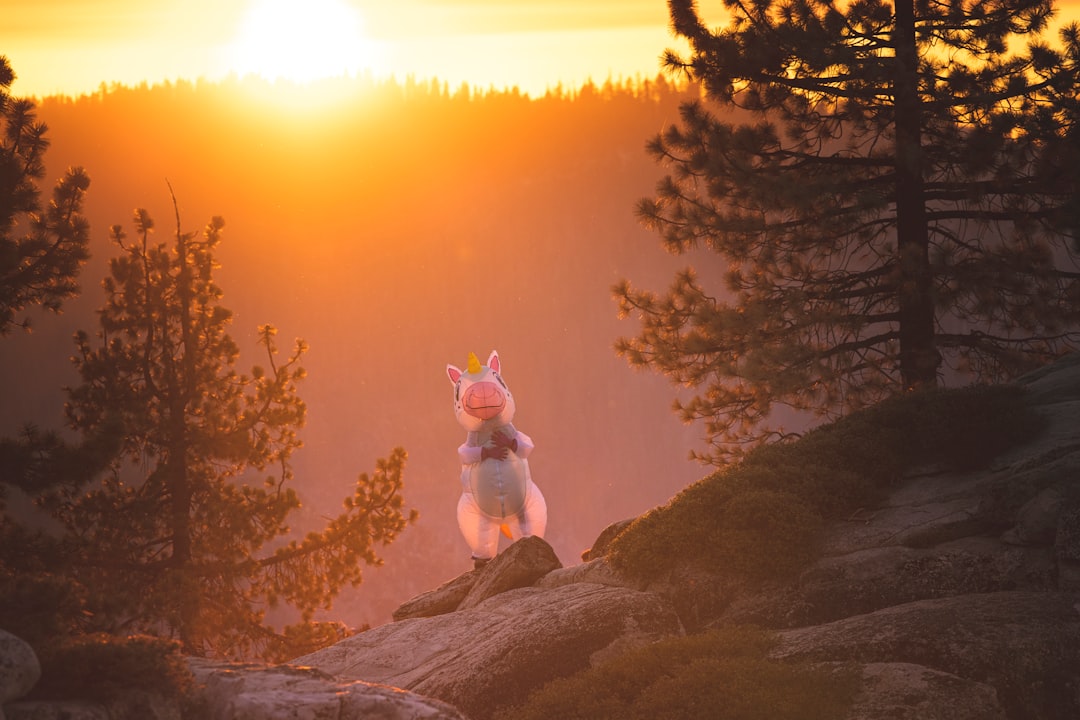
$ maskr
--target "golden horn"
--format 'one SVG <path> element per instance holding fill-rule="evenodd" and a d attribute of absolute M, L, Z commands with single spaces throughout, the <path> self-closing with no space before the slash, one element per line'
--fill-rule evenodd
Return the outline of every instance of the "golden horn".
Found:
<path fill-rule="evenodd" d="M 467 372 L 471 374 L 478 374 L 482 371 L 482 367 L 477 357 L 474 353 L 470 352 L 468 356 Z"/>

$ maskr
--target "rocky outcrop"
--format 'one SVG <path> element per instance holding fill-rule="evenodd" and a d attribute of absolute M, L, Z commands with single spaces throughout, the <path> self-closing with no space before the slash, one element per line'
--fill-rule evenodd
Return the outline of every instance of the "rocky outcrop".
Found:
<path fill-rule="evenodd" d="M 417 596 L 405 602 L 394 611 L 392 617 L 396 621 L 412 618 L 436 616 L 455 611 L 469 593 L 476 582 L 481 570 L 472 570 L 448 581 L 437 588 Z"/>
<path fill-rule="evenodd" d="M 105 704 L 86 701 L 19 701 L 6 706 L 0 720 L 182 720 L 451 720 L 467 720 L 455 708 L 443 702 L 391 687 L 359 681 L 341 681 L 311 668 L 239 663 L 190 658 L 188 662 L 194 681 L 194 694 L 184 702 L 147 692 L 130 692 Z"/>
<path fill-rule="evenodd" d="M 971 594 L 912 602 L 826 624 L 782 631 L 780 647 L 773 653 L 776 658 L 859 662 L 864 663 L 905 662 L 992 686 L 1008 718 L 1076 718 L 1080 693 L 1080 598 L 1062 593 L 1009 591 Z"/>
<path fill-rule="evenodd" d="M 892 662 L 863 664 L 859 670 L 860 689 L 846 720 L 1007 720 L 1007 716 L 998 701 L 996 690 L 990 685 L 918 665 Z"/>
<path fill-rule="evenodd" d="M 444 703 L 395 688 L 361 681 L 342 682 L 312 668 L 217 663 L 193 659 L 190 663 L 198 688 L 198 707 L 189 714 L 197 714 L 198 720 L 291 720 L 305 718 L 321 720 L 465 720 L 456 709 Z"/>
<path fill-rule="evenodd" d="M 611 524 L 602 531 L 591 547 L 582 553 L 581 558 L 583 562 L 588 562 L 603 557 L 606 553 L 611 543 L 619 533 L 632 523 L 633 519 L 632 518 L 619 521 Z"/>
<path fill-rule="evenodd" d="M 493 559 L 482 570 L 473 570 L 448 581 L 432 591 L 424 593 L 401 605 L 394 613 L 394 621 L 417 617 L 427 617 L 475 607 L 490 597 L 521 587 L 527 587 L 554 570 L 563 567 L 558 557 L 547 543 L 536 537 L 527 537 L 515 543 Z"/>
<path fill-rule="evenodd" d="M 578 565 L 545 567 L 543 541 L 517 543 L 486 568 L 466 574 L 401 606 L 390 624 L 364 632 L 333 647 L 296 660 L 340 679 L 386 683 L 449 702 L 474 720 L 490 717 L 493 697 L 501 704 L 516 702 L 552 678 L 569 675 L 626 648 L 666 635 L 746 622 L 776 629 L 780 639 L 772 655 L 777 661 L 804 660 L 854 673 L 860 686 L 847 720 L 924 719 L 1036 720 L 1080 717 L 1080 356 L 1073 356 L 1021 380 L 1043 425 L 1036 439 L 999 455 L 988 469 L 966 472 L 927 467 L 906 477 L 884 500 L 828 527 L 819 560 L 787 583 L 756 587 L 732 580 L 723 570 L 686 563 L 644 583 L 619 576 L 604 560 L 605 549 L 626 523 L 618 523 L 604 531 Z"/>
<path fill-rule="evenodd" d="M 296 659 L 293 663 L 314 667 L 341 680 L 358 679 L 395 686 L 451 703 L 473 720 L 487 718 L 498 705 L 523 701 L 529 692 L 552 679 L 570 675 L 629 648 L 682 632 L 679 620 L 671 605 L 658 595 L 592 583 L 577 583 L 549 589 L 534 587 L 517 588 L 489 598 L 472 607 L 434 617 L 410 618 L 369 630 L 316 653 Z"/>
<path fill-rule="evenodd" d="M 563 568 L 546 542 L 535 537 L 519 541 L 482 568 L 464 574 L 401 605 L 390 622 L 279 667 L 224 665 L 191 661 L 199 685 L 200 720 L 244 720 L 385 718 L 389 720 L 488 720 L 498 707 L 517 703 L 550 680 L 574 674 L 629 649 L 670 636 L 731 624 L 754 624 L 776 630 L 778 641 L 771 654 L 776 662 L 805 661 L 855 679 L 856 693 L 847 720 L 1071 720 L 1080 716 L 1080 354 L 1021 380 L 1042 426 L 1034 440 L 997 456 L 986 470 L 965 472 L 926 467 L 908 476 L 876 504 L 828 526 L 818 560 L 785 583 L 755 586 L 688 559 L 647 580 L 624 578 L 609 565 L 603 553 L 627 521 L 608 527 L 578 565 Z M 68 715 L 32 715 L 35 720 Z"/>
<path fill-rule="evenodd" d="M 974 473 L 928 472 L 910 477 L 877 507 L 867 508 L 828 529 L 821 559 L 792 583 L 741 594 L 724 603 L 714 622 L 751 622 L 782 628 L 824 623 L 909 602 L 969 594 L 1018 590 L 1038 592 L 1080 592 L 1080 404 L 1066 379 L 1080 387 L 1080 363 L 1069 360 L 1026 380 L 1036 412 L 1046 424 L 1040 435 L 1031 442 L 1000 455 L 989 469 Z"/>

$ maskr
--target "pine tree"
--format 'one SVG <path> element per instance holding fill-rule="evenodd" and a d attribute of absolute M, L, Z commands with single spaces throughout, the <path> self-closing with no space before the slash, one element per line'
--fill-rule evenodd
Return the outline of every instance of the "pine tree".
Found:
<path fill-rule="evenodd" d="M 688 59 L 669 51 L 665 65 L 701 84 L 704 97 L 683 105 L 680 122 L 652 140 L 648 149 L 671 172 L 637 211 L 673 253 L 706 247 L 729 263 L 725 278 L 703 277 L 687 269 L 663 296 L 622 282 L 613 289 L 623 314 L 640 317 L 641 333 L 615 345 L 632 365 L 652 368 L 699 392 L 675 406 L 686 421 L 704 420 L 711 449 L 698 458 L 719 463 L 747 446 L 786 434 L 774 421 L 779 406 L 831 416 L 899 392 L 955 380 L 1000 381 L 1076 347 L 1080 338 L 1080 287 L 1078 277 L 1080 127 L 1078 110 L 1080 31 L 1075 24 L 1061 28 L 1056 45 L 1047 41 L 1052 0 L 959 0 L 947 3 L 865 0 L 840 4 L 825 0 L 762 0 L 749 4 L 726 0 L 727 27 L 708 30 L 693 0 L 670 0 L 672 26 L 691 48 Z"/>
<path fill-rule="evenodd" d="M 16 77 L 7 58 L 0 54 L 0 335 L 6 334 L 16 325 L 29 329 L 30 319 L 16 320 L 17 314 L 30 307 L 39 305 L 54 312 L 59 311 L 64 300 L 76 295 L 79 289 L 76 280 L 79 270 L 88 257 L 89 228 L 82 212 L 83 198 L 89 186 L 89 177 L 82 168 L 69 169 L 53 189 L 52 201 L 43 209 L 37 184 L 45 176 L 44 155 L 49 145 L 45 123 L 37 122 L 32 100 L 12 98 L 9 91 Z"/>
<path fill-rule="evenodd" d="M 231 313 L 220 304 L 222 290 L 214 283 L 215 253 L 225 223 L 215 217 L 200 235 L 182 232 L 178 210 L 172 246 L 152 241 L 154 221 L 142 210 L 135 213 L 136 238 L 130 239 L 119 225 L 112 228 L 112 239 L 122 252 L 111 261 L 97 337 L 78 333 L 76 363 L 82 382 L 68 391 L 67 421 L 96 448 L 110 446 L 93 438 L 112 437 L 116 453 L 102 474 L 69 473 L 38 488 L 39 503 L 60 523 L 63 566 L 50 570 L 65 573 L 86 589 L 87 630 L 160 633 L 181 639 L 187 653 L 250 656 L 271 652 L 299 631 L 274 632 L 265 622 L 265 610 L 281 601 L 299 610 L 305 624 L 319 608 L 327 607 L 344 585 L 361 583 L 361 563 L 380 565 L 375 546 L 390 543 L 416 516 L 403 510 L 402 476 L 406 455 L 400 448 L 378 461 L 373 475 L 361 474 L 343 512 L 320 531 L 287 542 L 287 517 L 299 506 L 290 463 L 307 410 L 296 389 L 305 372 L 299 364 L 306 347 L 300 340 L 286 358 L 278 353 L 273 326 L 259 327 L 259 342 L 267 361 L 244 375 L 235 369 L 240 350 L 227 331 Z"/>

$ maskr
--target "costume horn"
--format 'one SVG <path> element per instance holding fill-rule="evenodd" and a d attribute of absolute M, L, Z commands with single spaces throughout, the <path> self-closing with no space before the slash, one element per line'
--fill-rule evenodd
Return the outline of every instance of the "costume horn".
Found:
<path fill-rule="evenodd" d="M 482 372 L 482 367 L 475 353 L 470 352 L 468 356 L 467 371 L 470 374 L 478 374 Z"/>

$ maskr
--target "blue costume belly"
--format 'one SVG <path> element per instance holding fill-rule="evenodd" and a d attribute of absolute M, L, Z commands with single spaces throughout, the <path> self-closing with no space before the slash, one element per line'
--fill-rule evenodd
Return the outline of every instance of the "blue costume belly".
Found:
<path fill-rule="evenodd" d="M 525 462 L 512 452 L 508 452 L 505 460 L 489 459 L 483 460 L 469 469 L 469 487 L 481 511 L 488 516 L 498 519 L 502 519 L 516 515 L 524 508 L 527 489 L 527 476 Z"/>

